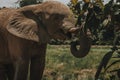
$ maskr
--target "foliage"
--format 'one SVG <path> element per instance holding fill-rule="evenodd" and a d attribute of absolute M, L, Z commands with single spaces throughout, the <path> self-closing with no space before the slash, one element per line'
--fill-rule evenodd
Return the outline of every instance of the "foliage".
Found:
<path fill-rule="evenodd" d="M 120 10 L 119 12 L 120 6 L 120 4 L 116 4 L 112 5 L 113 4 L 113 0 L 112 0 L 108 3 L 110 4 L 105 5 L 107 6 L 106 9 L 109 10 L 109 13 L 106 13 L 112 16 L 110 17 L 114 20 L 111 20 L 112 26 L 113 24 L 115 36 L 113 40 L 113 48 L 111 48 L 111 51 L 110 51 L 104 55 L 104 56 L 101 61 L 101 63 L 100 63 L 97 71 L 95 76 L 96 80 L 100 78 L 100 79 L 107 80 L 119 80 L 120 78 L 120 65 L 119 67 L 120 62 L 120 53 L 118 48 L 117 47 L 118 44 L 120 39 L 119 40 L 120 36 L 120 32 L 119 34 L 120 28 L 120 24 L 119 24 L 120 22 L 118 18 L 119 15 L 120 17 Z M 114 67 L 117 65 L 118 67 Z M 112 67 L 113 69 L 110 68 Z M 116 16 L 118 17 L 115 17 Z M 111 61 L 112 60 L 114 61 Z"/>
<path fill-rule="evenodd" d="M 119 16 L 120 18 L 120 13 L 119 8 L 120 10 L 120 6 L 119 2 L 118 5 L 116 5 L 119 0 L 115 3 L 113 3 L 113 0 L 111 0 L 106 4 L 104 5 L 102 0 L 95 0 L 92 2 L 89 1 L 91 0 L 85 0 L 81 1 L 77 0 L 71 0 L 69 4 L 68 5 L 73 12 L 75 16 L 76 20 L 77 18 L 76 27 L 77 25 L 81 26 L 82 25 L 82 21 L 85 19 L 83 19 L 84 15 L 83 14 L 88 10 L 89 12 L 89 3 L 92 3 L 93 6 L 96 6 L 94 7 L 93 8 L 94 12 L 93 13 L 95 12 L 95 18 L 94 16 L 90 23 L 86 21 L 85 21 L 87 25 L 91 26 L 87 28 L 91 29 L 90 30 L 92 34 L 93 44 L 102 45 L 112 45 L 113 43 L 114 38 L 116 37 L 116 33 L 119 32 L 120 28 L 119 27 L 120 19 Z M 86 18 L 89 18 L 89 14 L 88 14 Z M 119 26 L 118 27 L 114 26 L 116 25 Z M 116 12 L 117 14 L 117 15 L 115 14 Z M 117 21 L 117 24 L 116 23 Z"/>
<path fill-rule="evenodd" d="M 73 12 L 77 20 L 76 25 L 78 27 L 86 29 L 86 30 L 89 29 L 92 35 L 93 41 L 97 42 L 95 41 L 98 40 L 98 35 L 100 23 L 101 19 L 100 21 L 101 15 L 99 15 L 103 12 L 102 11 L 103 6 L 101 0 L 97 0 L 94 2 L 90 2 L 90 0 L 86 0 L 80 1 L 76 0 L 78 1 L 70 0 L 72 1 L 67 5 L 71 7 L 70 8 Z M 85 23 L 84 27 L 83 25 L 82 27 L 83 23 Z M 74 1 L 74 3 L 72 2 Z M 98 5 L 99 3 L 99 7 Z"/>
<path fill-rule="evenodd" d="M 105 54 L 100 63 L 95 76 L 95 80 L 101 79 L 106 80 L 119 80 L 120 78 L 120 65 L 119 67 L 120 60 L 120 53 L 117 48 L 112 48 L 111 51 Z M 117 65 L 118 67 L 116 67 Z"/>

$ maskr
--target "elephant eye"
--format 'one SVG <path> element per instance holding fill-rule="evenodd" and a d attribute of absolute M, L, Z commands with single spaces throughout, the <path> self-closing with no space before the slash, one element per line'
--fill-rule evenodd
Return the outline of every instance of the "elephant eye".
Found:
<path fill-rule="evenodd" d="M 64 19 L 64 15 L 55 14 L 51 17 L 53 17 L 53 20 L 58 21 L 63 20 Z"/>

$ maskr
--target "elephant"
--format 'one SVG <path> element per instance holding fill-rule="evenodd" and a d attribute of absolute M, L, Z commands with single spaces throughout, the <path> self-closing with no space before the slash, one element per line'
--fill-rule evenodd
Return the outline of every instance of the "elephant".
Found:
<path fill-rule="evenodd" d="M 17 9 L 11 8 L 5 8 L 0 10 L 0 80 L 27 80 L 28 72 L 29 70 L 30 74 L 30 80 L 41 80 L 45 65 L 45 60 L 47 44 L 49 43 L 50 39 L 59 39 L 61 40 L 70 39 L 72 38 L 68 36 L 68 34 L 73 35 L 71 34 L 76 34 L 76 31 L 80 31 L 79 28 L 75 27 L 75 20 L 72 12 L 69 8 L 69 7 L 60 2 L 56 1 L 47 1 L 40 4 L 37 4 L 25 6 Z M 79 51 L 76 47 L 77 44 L 73 42 L 71 45 L 71 52 L 75 57 L 80 58 L 84 57 L 85 56 L 89 53 L 90 47 L 91 45 L 89 37 L 84 33 L 82 32 L 80 40 L 80 47 Z"/>

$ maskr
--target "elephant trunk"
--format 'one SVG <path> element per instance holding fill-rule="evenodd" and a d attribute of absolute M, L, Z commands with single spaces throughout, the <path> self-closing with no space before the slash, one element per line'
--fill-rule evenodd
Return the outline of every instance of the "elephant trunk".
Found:
<path fill-rule="evenodd" d="M 70 49 L 73 56 L 77 58 L 82 58 L 86 56 L 89 52 L 91 47 L 91 38 L 84 34 L 81 34 L 80 39 L 78 42 L 72 42 L 71 45 Z M 78 43 L 80 46 L 80 48 L 78 50 L 77 47 Z"/>

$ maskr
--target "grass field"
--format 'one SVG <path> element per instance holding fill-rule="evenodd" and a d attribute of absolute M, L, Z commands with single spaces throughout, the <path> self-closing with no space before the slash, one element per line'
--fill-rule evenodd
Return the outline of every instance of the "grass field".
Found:
<path fill-rule="evenodd" d="M 88 55 L 85 57 L 80 59 L 76 58 L 71 55 L 69 47 L 71 46 L 67 45 L 48 45 L 47 51 L 46 64 L 45 70 L 44 73 L 43 80 L 94 80 L 94 76 L 97 68 L 101 60 L 101 59 L 104 55 L 105 54 L 109 51 L 110 51 L 110 47 L 106 46 L 103 47 L 99 46 L 93 46 L 90 51 L 89 55 Z"/>

